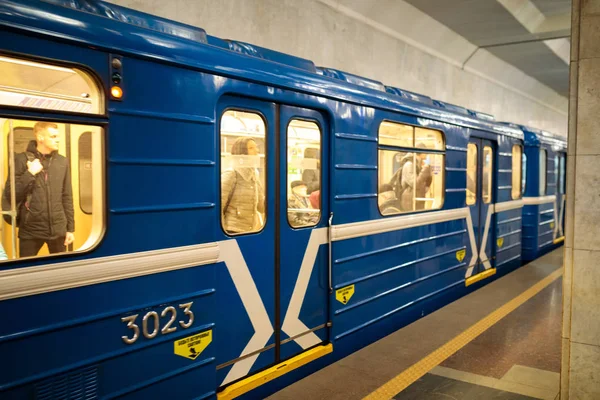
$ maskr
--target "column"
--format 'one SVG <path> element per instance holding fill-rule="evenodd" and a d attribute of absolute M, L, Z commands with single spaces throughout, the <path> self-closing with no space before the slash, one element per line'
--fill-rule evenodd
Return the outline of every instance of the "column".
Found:
<path fill-rule="evenodd" d="M 571 42 L 568 155 L 567 172 L 566 236 L 564 254 L 562 354 L 561 379 L 561 399 L 600 399 L 600 0 L 572 0 L 572 29 Z"/>

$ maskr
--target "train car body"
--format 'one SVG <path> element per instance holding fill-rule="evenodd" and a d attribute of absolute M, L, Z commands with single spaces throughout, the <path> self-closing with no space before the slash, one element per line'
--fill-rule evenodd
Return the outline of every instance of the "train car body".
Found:
<path fill-rule="evenodd" d="M 565 139 L 547 132 L 528 127 L 521 127 L 524 133 L 525 145 L 526 182 L 523 213 L 523 261 L 533 260 L 562 244 L 564 240 L 564 233 L 566 194 L 566 168 L 567 144 Z"/>
<path fill-rule="evenodd" d="M 340 71 L 315 67 L 312 62 L 245 43 L 214 38 L 202 30 L 98 1 L 1 1 L 0 6 L 0 120 L 2 127 L 2 179 L 14 187 L 26 172 L 17 172 L 17 156 L 41 129 L 53 129 L 61 143 L 57 154 L 67 158 L 73 190 L 75 243 L 59 254 L 44 245 L 35 256 L 20 257 L 27 218 L 34 218 L 36 210 L 21 211 L 18 193 L 9 193 L 11 207 L 3 210 L 2 241 L 9 258 L 0 264 L 0 313 L 9 323 L 0 325 L 0 369 L 0 398 L 8 398 L 164 398 L 261 398 L 408 324 L 521 265 L 522 173 L 523 131 L 493 121 L 493 117 Z M 238 144 L 251 139 L 257 148 L 240 151 Z M 311 198 L 293 189 L 313 184 Z M 241 188 L 251 195 L 236 195 Z"/>

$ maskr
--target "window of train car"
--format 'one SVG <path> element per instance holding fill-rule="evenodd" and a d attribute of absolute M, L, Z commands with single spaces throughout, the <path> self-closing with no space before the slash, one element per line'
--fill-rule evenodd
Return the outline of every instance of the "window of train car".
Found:
<path fill-rule="evenodd" d="M 2 200 L 0 228 L 0 241 L 4 251 L 0 252 L 0 259 L 14 259 L 88 250 L 98 243 L 104 231 L 104 130 L 100 127 L 76 122 L 76 117 L 70 122 L 41 121 L 33 119 L 12 119 L 0 117 L 0 150 L 2 157 L 0 168 L 2 191 Z M 5 106 L 62 112 L 100 114 L 104 112 L 104 94 L 93 77 L 82 70 L 6 56 L 0 56 L 0 106 Z M 80 175 L 80 166 L 83 156 L 90 172 L 83 181 Z M 80 140 L 86 134 L 86 150 L 81 150 Z"/>
<path fill-rule="evenodd" d="M 237 235 L 257 232 L 262 230 L 266 223 L 266 172 L 265 168 L 266 156 L 265 147 L 266 123 L 259 114 L 245 111 L 229 110 L 223 113 L 220 123 L 221 179 L 221 221 L 223 230 L 230 235 Z"/>
<path fill-rule="evenodd" d="M 512 150 L 512 187 L 511 196 L 513 200 L 521 199 L 522 191 L 522 169 L 523 163 L 522 150 L 522 146 L 518 145 L 513 145 Z"/>
<path fill-rule="evenodd" d="M 559 164 L 559 154 L 555 153 L 553 162 L 554 166 L 554 172 L 553 170 L 554 177 L 555 193 L 558 193 L 560 188 Z"/>
<path fill-rule="evenodd" d="M 294 228 L 300 228 L 314 226 L 319 222 L 321 214 L 320 207 L 321 172 L 320 167 L 321 141 L 321 132 L 319 126 L 314 122 L 294 119 L 289 123 L 287 131 L 287 155 L 288 159 L 287 186 L 287 215 L 289 224 Z"/>
<path fill-rule="evenodd" d="M 483 202 L 487 204 L 492 202 L 492 188 L 493 166 L 493 152 L 491 147 L 485 146 L 483 150 L 483 159 L 482 182 L 482 198 Z"/>
<path fill-rule="evenodd" d="M 23 107 L 80 113 L 102 114 L 104 110 L 104 102 L 103 93 L 98 87 L 92 77 L 83 71 L 75 68 L 67 68 L 60 66 L 4 56 L 0 56 L 0 105 Z"/>
<path fill-rule="evenodd" d="M 527 155 L 523 151 L 522 158 L 522 193 L 524 194 L 526 190 L 527 176 Z"/>
<path fill-rule="evenodd" d="M 540 149 L 539 158 L 539 195 L 545 195 L 546 193 L 547 170 L 547 153 L 545 149 Z"/>
<path fill-rule="evenodd" d="M 8 259 L 12 259 L 86 250 L 94 246 L 100 239 L 104 230 L 103 143 L 104 139 L 103 129 L 95 126 L 31 120 L 0 118 L 0 131 L 3 136 L 0 145 L 3 161 L 0 165 L 0 173 L 2 177 L 2 215 L 0 239 Z M 83 185 L 79 166 L 84 161 L 88 166 L 89 172 Z M 80 138 L 87 136 L 85 154 L 81 151 Z M 84 201 L 88 212 L 81 208 Z"/>
<path fill-rule="evenodd" d="M 559 168 L 560 186 L 558 186 L 558 189 L 560 193 L 565 194 L 566 192 L 566 182 L 565 161 L 565 155 L 561 153 L 559 160 Z"/>
<path fill-rule="evenodd" d="M 472 205 L 476 204 L 477 194 L 477 165 L 478 161 L 477 146 L 473 143 L 469 143 L 467 150 L 467 180 L 466 205 Z"/>
<path fill-rule="evenodd" d="M 442 207 L 444 198 L 444 174 L 445 156 L 444 137 L 440 131 L 385 121 L 380 124 L 379 130 L 378 171 L 378 206 L 382 215 L 389 215 L 417 211 L 438 209 Z"/>

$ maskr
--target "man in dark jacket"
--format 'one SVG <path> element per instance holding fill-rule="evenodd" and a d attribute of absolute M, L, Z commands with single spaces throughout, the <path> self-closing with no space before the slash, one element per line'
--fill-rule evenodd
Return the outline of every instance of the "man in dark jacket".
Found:
<path fill-rule="evenodd" d="M 35 157 L 34 161 L 29 161 L 26 153 L 16 154 L 15 159 L 15 193 L 17 205 L 21 202 L 19 228 L 19 249 L 20 257 L 35 256 L 46 242 L 50 253 L 64 252 L 67 246 L 74 242 L 74 211 L 69 161 L 63 156 L 58 154 L 59 138 L 58 124 L 43 122 L 37 122 L 34 127 L 35 140 L 30 141 L 26 152 L 32 153 Z M 10 193 L 10 178 L 4 188 Z M 29 201 L 25 201 L 29 195 Z"/>

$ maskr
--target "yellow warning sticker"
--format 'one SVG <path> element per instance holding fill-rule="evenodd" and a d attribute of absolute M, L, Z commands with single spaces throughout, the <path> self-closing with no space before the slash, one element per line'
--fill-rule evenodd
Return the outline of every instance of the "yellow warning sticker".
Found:
<path fill-rule="evenodd" d="M 550 224 L 551 229 L 554 229 L 555 225 L 554 221 L 553 223 L 552 221 Z"/>
<path fill-rule="evenodd" d="M 212 329 L 204 332 L 188 337 L 180 339 L 174 342 L 174 353 L 181 356 L 194 360 L 198 357 L 211 342 L 212 340 Z"/>
<path fill-rule="evenodd" d="M 456 257 L 459 262 L 462 262 L 464 259 L 466 255 L 466 249 L 463 249 L 456 252 Z"/>
<path fill-rule="evenodd" d="M 343 304 L 347 304 L 353 295 L 355 290 L 355 285 L 351 285 L 346 287 L 336 290 L 336 300 L 337 300 Z"/>
<path fill-rule="evenodd" d="M 504 242 L 504 238 L 498 238 L 497 241 L 497 245 L 498 247 L 502 247 Z"/>

